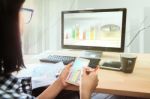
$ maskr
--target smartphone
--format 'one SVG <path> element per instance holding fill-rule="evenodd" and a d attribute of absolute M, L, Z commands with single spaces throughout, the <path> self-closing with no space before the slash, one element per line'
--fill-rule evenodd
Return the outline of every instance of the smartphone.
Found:
<path fill-rule="evenodd" d="M 89 59 L 81 58 L 76 58 L 73 64 L 73 66 L 72 66 L 70 71 L 67 77 L 66 82 L 67 82 L 74 85 L 79 85 L 81 73 L 82 68 L 88 66 L 90 62 L 90 60 Z"/>

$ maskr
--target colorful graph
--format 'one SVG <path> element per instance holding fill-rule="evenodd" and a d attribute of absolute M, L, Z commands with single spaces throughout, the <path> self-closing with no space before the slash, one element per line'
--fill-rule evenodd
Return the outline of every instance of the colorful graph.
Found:
<path fill-rule="evenodd" d="M 81 70 L 74 70 L 70 71 L 70 72 L 67 78 L 67 81 L 72 84 L 79 85 L 81 73 Z"/>

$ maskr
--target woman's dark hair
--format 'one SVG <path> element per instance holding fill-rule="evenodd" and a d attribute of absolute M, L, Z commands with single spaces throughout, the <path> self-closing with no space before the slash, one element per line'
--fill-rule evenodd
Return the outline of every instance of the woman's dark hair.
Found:
<path fill-rule="evenodd" d="M 19 71 L 21 68 L 25 67 L 24 64 L 22 54 L 21 41 L 19 25 L 19 13 L 23 3 L 26 0 L 0 0 L 0 75 L 4 75 L 9 74 L 15 71 Z"/>

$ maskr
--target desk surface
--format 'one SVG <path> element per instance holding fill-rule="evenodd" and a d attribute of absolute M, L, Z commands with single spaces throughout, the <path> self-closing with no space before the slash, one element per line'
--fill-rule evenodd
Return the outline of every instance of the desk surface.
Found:
<path fill-rule="evenodd" d="M 101 69 L 98 74 L 99 79 L 99 83 L 96 89 L 96 92 L 111 93 L 109 94 L 123 95 L 130 96 L 141 97 L 150 98 L 150 54 L 137 54 L 137 59 L 133 73 L 129 74 L 118 71 L 114 71 L 110 70 Z M 119 60 L 120 56 L 120 54 L 118 53 L 103 53 L 102 60 Z M 79 56 L 79 51 L 58 51 L 56 52 L 49 52 L 52 54 L 66 55 L 75 56 Z M 67 89 L 74 90 L 78 90 L 78 88 L 71 87 Z"/>

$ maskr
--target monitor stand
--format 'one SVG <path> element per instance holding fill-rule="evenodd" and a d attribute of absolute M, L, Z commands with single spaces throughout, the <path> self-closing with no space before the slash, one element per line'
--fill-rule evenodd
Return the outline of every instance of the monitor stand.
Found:
<path fill-rule="evenodd" d="M 80 56 L 80 57 L 91 58 L 96 58 L 100 59 L 102 55 L 102 51 L 98 51 L 90 50 L 83 50 L 85 51 L 81 51 Z"/>

